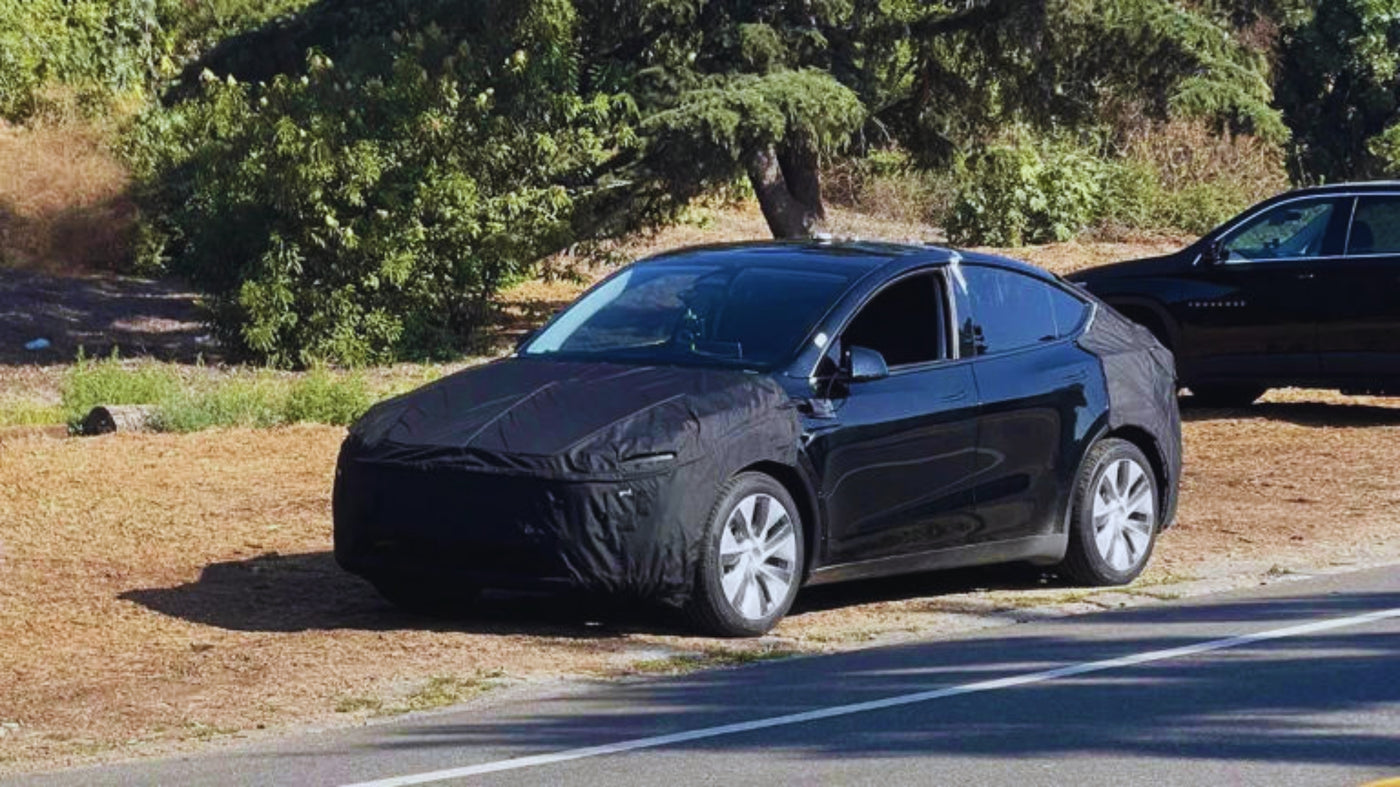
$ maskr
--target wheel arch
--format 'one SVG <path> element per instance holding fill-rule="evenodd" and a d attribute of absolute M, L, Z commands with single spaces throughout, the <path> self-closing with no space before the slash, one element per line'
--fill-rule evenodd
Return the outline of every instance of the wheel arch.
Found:
<path fill-rule="evenodd" d="M 797 505 L 802 524 L 804 546 L 803 583 L 814 568 L 815 558 L 818 553 L 819 528 L 818 517 L 818 510 L 814 493 L 797 468 L 780 462 L 766 460 L 753 463 L 738 470 L 735 475 L 746 472 L 758 472 L 769 476 L 782 485 Z"/>
<path fill-rule="evenodd" d="M 1116 298 L 1105 301 L 1113 308 L 1126 318 L 1145 327 L 1169 350 L 1175 353 L 1179 345 L 1179 326 L 1162 304 L 1147 298 Z"/>

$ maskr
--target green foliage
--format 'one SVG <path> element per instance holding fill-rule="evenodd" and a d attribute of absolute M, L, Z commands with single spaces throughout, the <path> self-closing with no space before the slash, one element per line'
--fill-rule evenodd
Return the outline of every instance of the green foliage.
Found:
<path fill-rule="evenodd" d="M 632 105 L 624 96 L 577 94 L 570 7 L 562 0 L 509 3 L 477 2 L 477 14 L 440 0 L 436 12 L 478 29 L 473 37 L 385 8 L 383 29 L 368 25 L 343 50 L 341 65 L 315 54 L 300 78 L 279 76 L 266 86 L 208 78 L 200 98 L 147 116 L 132 136 L 131 157 L 148 186 L 142 201 L 151 218 L 147 261 L 186 276 L 208 294 L 220 339 L 236 353 L 280 366 L 305 366 L 322 360 L 354 365 L 452 351 L 484 315 L 490 296 L 545 254 L 573 242 L 576 224 L 613 185 L 597 171 L 632 145 Z"/>
<path fill-rule="evenodd" d="M 960 175 L 960 185 L 946 224 L 949 237 L 954 243 L 1008 246 L 1070 239 L 1098 216 L 1105 168 L 1097 158 L 1071 144 L 1041 144 L 1019 141 L 990 147 L 965 161 Z"/>
<path fill-rule="evenodd" d="M 357 375 L 336 376 L 318 367 L 296 381 L 288 392 L 284 408 L 284 417 L 289 422 L 313 422 L 347 426 L 365 412 L 374 401 L 363 378 Z"/>
<path fill-rule="evenodd" d="M 738 164 L 744 152 L 782 142 L 807 144 L 819 150 L 838 150 L 865 121 L 865 109 L 855 93 L 822 71 L 807 69 L 796 71 L 779 70 L 761 75 L 743 74 L 708 77 L 694 88 L 679 95 L 672 106 L 648 116 L 643 127 L 659 147 L 689 150 L 691 156 L 712 156 Z"/>
<path fill-rule="evenodd" d="M 953 203 L 945 219 L 951 239 L 958 243 L 1000 245 L 1066 240 L 1084 228 L 1105 225 L 1122 228 L 1174 229 L 1202 234 L 1247 207 L 1286 188 L 1280 147 L 1253 137 L 1214 136 L 1199 124 L 1177 122 L 1155 126 L 1125 144 L 1111 144 L 1111 133 L 1083 141 L 1039 139 L 1024 133 L 1013 141 L 989 148 L 960 167 Z"/>
<path fill-rule="evenodd" d="M 148 362 L 122 362 L 115 349 L 110 357 L 103 359 L 91 359 L 80 353 L 75 363 L 66 373 L 60 385 L 63 413 L 70 424 L 78 422 L 94 407 L 100 405 L 123 405 L 156 404 L 180 391 L 181 383 L 179 375 L 172 367 Z"/>
<path fill-rule="evenodd" d="M 273 376 L 263 374 L 237 376 L 182 388 L 159 401 L 154 418 L 155 427 L 161 431 L 190 432 L 217 427 L 265 428 L 285 423 L 286 386 Z"/>
<path fill-rule="evenodd" d="M 6 396 L 0 398 L 0 427 L 57 425 L 65 422 L 65 413 L 63 407 L 23 397 Z"/>
<path fill-rule="evenodd" d="M 767 179 L 755 192 L 771 205 L 784 186 L 809 215 L 821 215 L 815 168 L 849 149 L 903 148 L 919 166 L 965 160 L 969 181 L 960 192 L 949 228 L 959 237 L 1017 242 L 1064 238 L 1103 216 L 1104 191 L 1127 187 L 1107 176 L 1099 157 L 1071 144 L 992 143 L 1016 134 L 1068 139 L 1124 110 L 1150 118 L 1187 116 L 1277 139 L 1285 133 L 1269 103 L 1268 58 L 1240 42 L 1229 16 L 1213 6 L 1153 0 L 942 3 L 762 0 L 740 3 L 651 0 L 224 0 L 191 6 L 179 0 L 152 0 L 159 60 L 146 71 L 167 75 L 194 56 L 164 107 L 151 107 L 128 136 L 127 153 L 138 173 L 144 222 L 137 235 L 142 269 L 179 273 L 207 294 L 217 334 L 232 354 L 286 368 L 327 361 L 355 365 L 406 357 L 444 357 L 463 348 L 496 291 L 555 250 L 674 217 L 692 197 L 732 186 L 737 178 Z M 809 228 L 806 214 L 782 227 Z"/>
<path fill-rule="evenodd" d="M 232 34 L 243 32 L 274 17 L 307 6 L 312 0 L 43 0 L 0 0 L 0 117 L 18 121 L 46 108 L 46 92 L 56 87 L 76 94 L 80 105 L 92 114 L 104 114 L 112 103 L 139 103 L 150 96 L 185 63 Z"/>
<path fill-rule="evenodd" d="M 1377 171 L 1388 177 L 1400 177 L 1400 121 L 1368 141 L 1368 152 L 1375 158 Z"/>
<path fill-rule="evenodd" d="M 1396 172 L 1396 125 L 1400 120 L 1400 3 L 1395 0 L 1320 0 L 1314 3 L 1300 3 L 1282 16 L 1276 98 L 1295 137 L 1289 164 L 1296 179 L 1304 181 L 1355 179 Z"/>
<path fill-rule="evenodd" d="M 24 400 L 0 400 L 0 425 L 23 425 L 65 422 L 74 425 L 97 405 L 154 405 L 154 426 L 163 431 L 188 432 L 217 427 L 259 428 L 304 422 L 347 425 L 366 411 L 378 395 L 395 394 L 403 388 L 439 375 L 442 370 L 426 366 L 420 374 L 373 390 L 362 375 L 351 372 L 335 372 L 319 367 L 301 375 L 278 374 L 269 370 L 214 373 L 197 366 L 193 374 L 182 375 L 178 366 L 153 362 L 122 361 L 115 352 L 107 359 L 90 359 L 81 355 L 60 382 L 62 406 L 55 408 Z"/>
<path fill-rule="evenodd" d="M 0 118 L 23 119 L 41 107 L 43 88 L 59 83 L 77 91 L 88 102 L 122 93 L 141 92 L 159 64 L 158 24 L 155 0 L 0 0 Z"/>

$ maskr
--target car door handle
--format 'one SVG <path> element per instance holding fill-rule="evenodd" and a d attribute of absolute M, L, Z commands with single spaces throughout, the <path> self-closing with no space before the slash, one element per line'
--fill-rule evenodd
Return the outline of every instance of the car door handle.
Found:
<path fill-rule="evenodd" d="M 949 402 L 958 401 L 967 398 L 968 394 L 968 389 L 964 388 L 954 392 L 941 395 L 942 396 L 937 397 L 937 401 L 942 402 Z"/>
<path fill-rule="evenodd" d="M 1299 280 L 1311 280 L 1315 279 L 1315 274 L 1310 272 L 1305 272 L 1296 274 L 1296 278 Z"/>

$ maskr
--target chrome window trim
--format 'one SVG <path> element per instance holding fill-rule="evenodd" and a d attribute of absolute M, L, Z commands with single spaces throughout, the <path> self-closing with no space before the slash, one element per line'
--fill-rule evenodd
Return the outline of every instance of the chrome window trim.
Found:
<path fill-rule="evenodd" d="M 1328 194 L 1318 194 L 1302 195 L 1282 200 L 1245 216 L 1231 224 L 1221 231 L 1210 236 L 1218 241 L 1223 239 L 1244 224 L 1273 209 L 1300 201 L 1328 199 L 1352 199 L 1352 214 L 1348 220 L 1347 234 L 1343 254 L 1309 257 L 1263 258 L 1250 260 L 1222 261 L 1221 266 L 1232 265 L 1274 264 L 1282 262 L 1317 261 L 1344 259 L 1362 259 L 1367 257 L 1388 256 L 1396 256 L 1400 254 L 1348 255 L 1346 251 L 1350 240 L 1351 225 L 1359 198 L 1373 196 L 1400 197 L 1400 191 L 1389 190 L 1385 191 L 1347 191 Z M 1192 268 L 1200 265 L 1204 254 L 1198 253 L 1192 263 Z"/>

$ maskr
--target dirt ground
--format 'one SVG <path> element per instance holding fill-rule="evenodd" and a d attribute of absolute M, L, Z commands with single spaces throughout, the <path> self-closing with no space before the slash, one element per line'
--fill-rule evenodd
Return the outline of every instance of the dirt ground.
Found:
<path fill-rule="evenodd" d="M 333 564 L 329 488 L 342 429 L 310 426 L 173 435 L 120 435 L 79 439 L 32 430 L 0 433 L 0 774 L 176 750 L 204 742 L 234 740 L 305 725 L 345 724 L 467 700 L 509 695 L 511 685 L 560 678 L 607 678 L 732 664 L 800 652 L 823 652 L 1128 604 L 1152 603 L 1241 584 L 1286 580 L 1290 575 L 1400 560 L 1400 400 L 1349 398 L 1318 392 L 1280 391 L 1248 410 L 1193 412 L 1186 425 L 1186 470 L 1178 524 L 1163 537 L 1148 573 L 1130 588 L 1099 592 L 1066 586 L 1043 571 L 1021 568 L 950 572 L 810 589 L 773 635 L 753 642 L 694 638 L 652 610 L 606 611 L 569 600 L 491 595 L 465 620 L 446 623 L 400 613 Z M 1061 244 L 1018 252 L 1055 270 L 1167 251 L 1181 238 Z M 762 237 L 761 217 L 750 210 L 720 213 L 709 225 L 676 228 L 618 250 L 626 255 L 722 237 Z M 526 325 L 568 301 L 581 283 L 526 284 L 506 300 Z M 858 235 L 901 238 L 924 230 L 839 215 Z M 45 385 L 52 373 L 29 366 L 0 367 L 0 387 Z"/>

